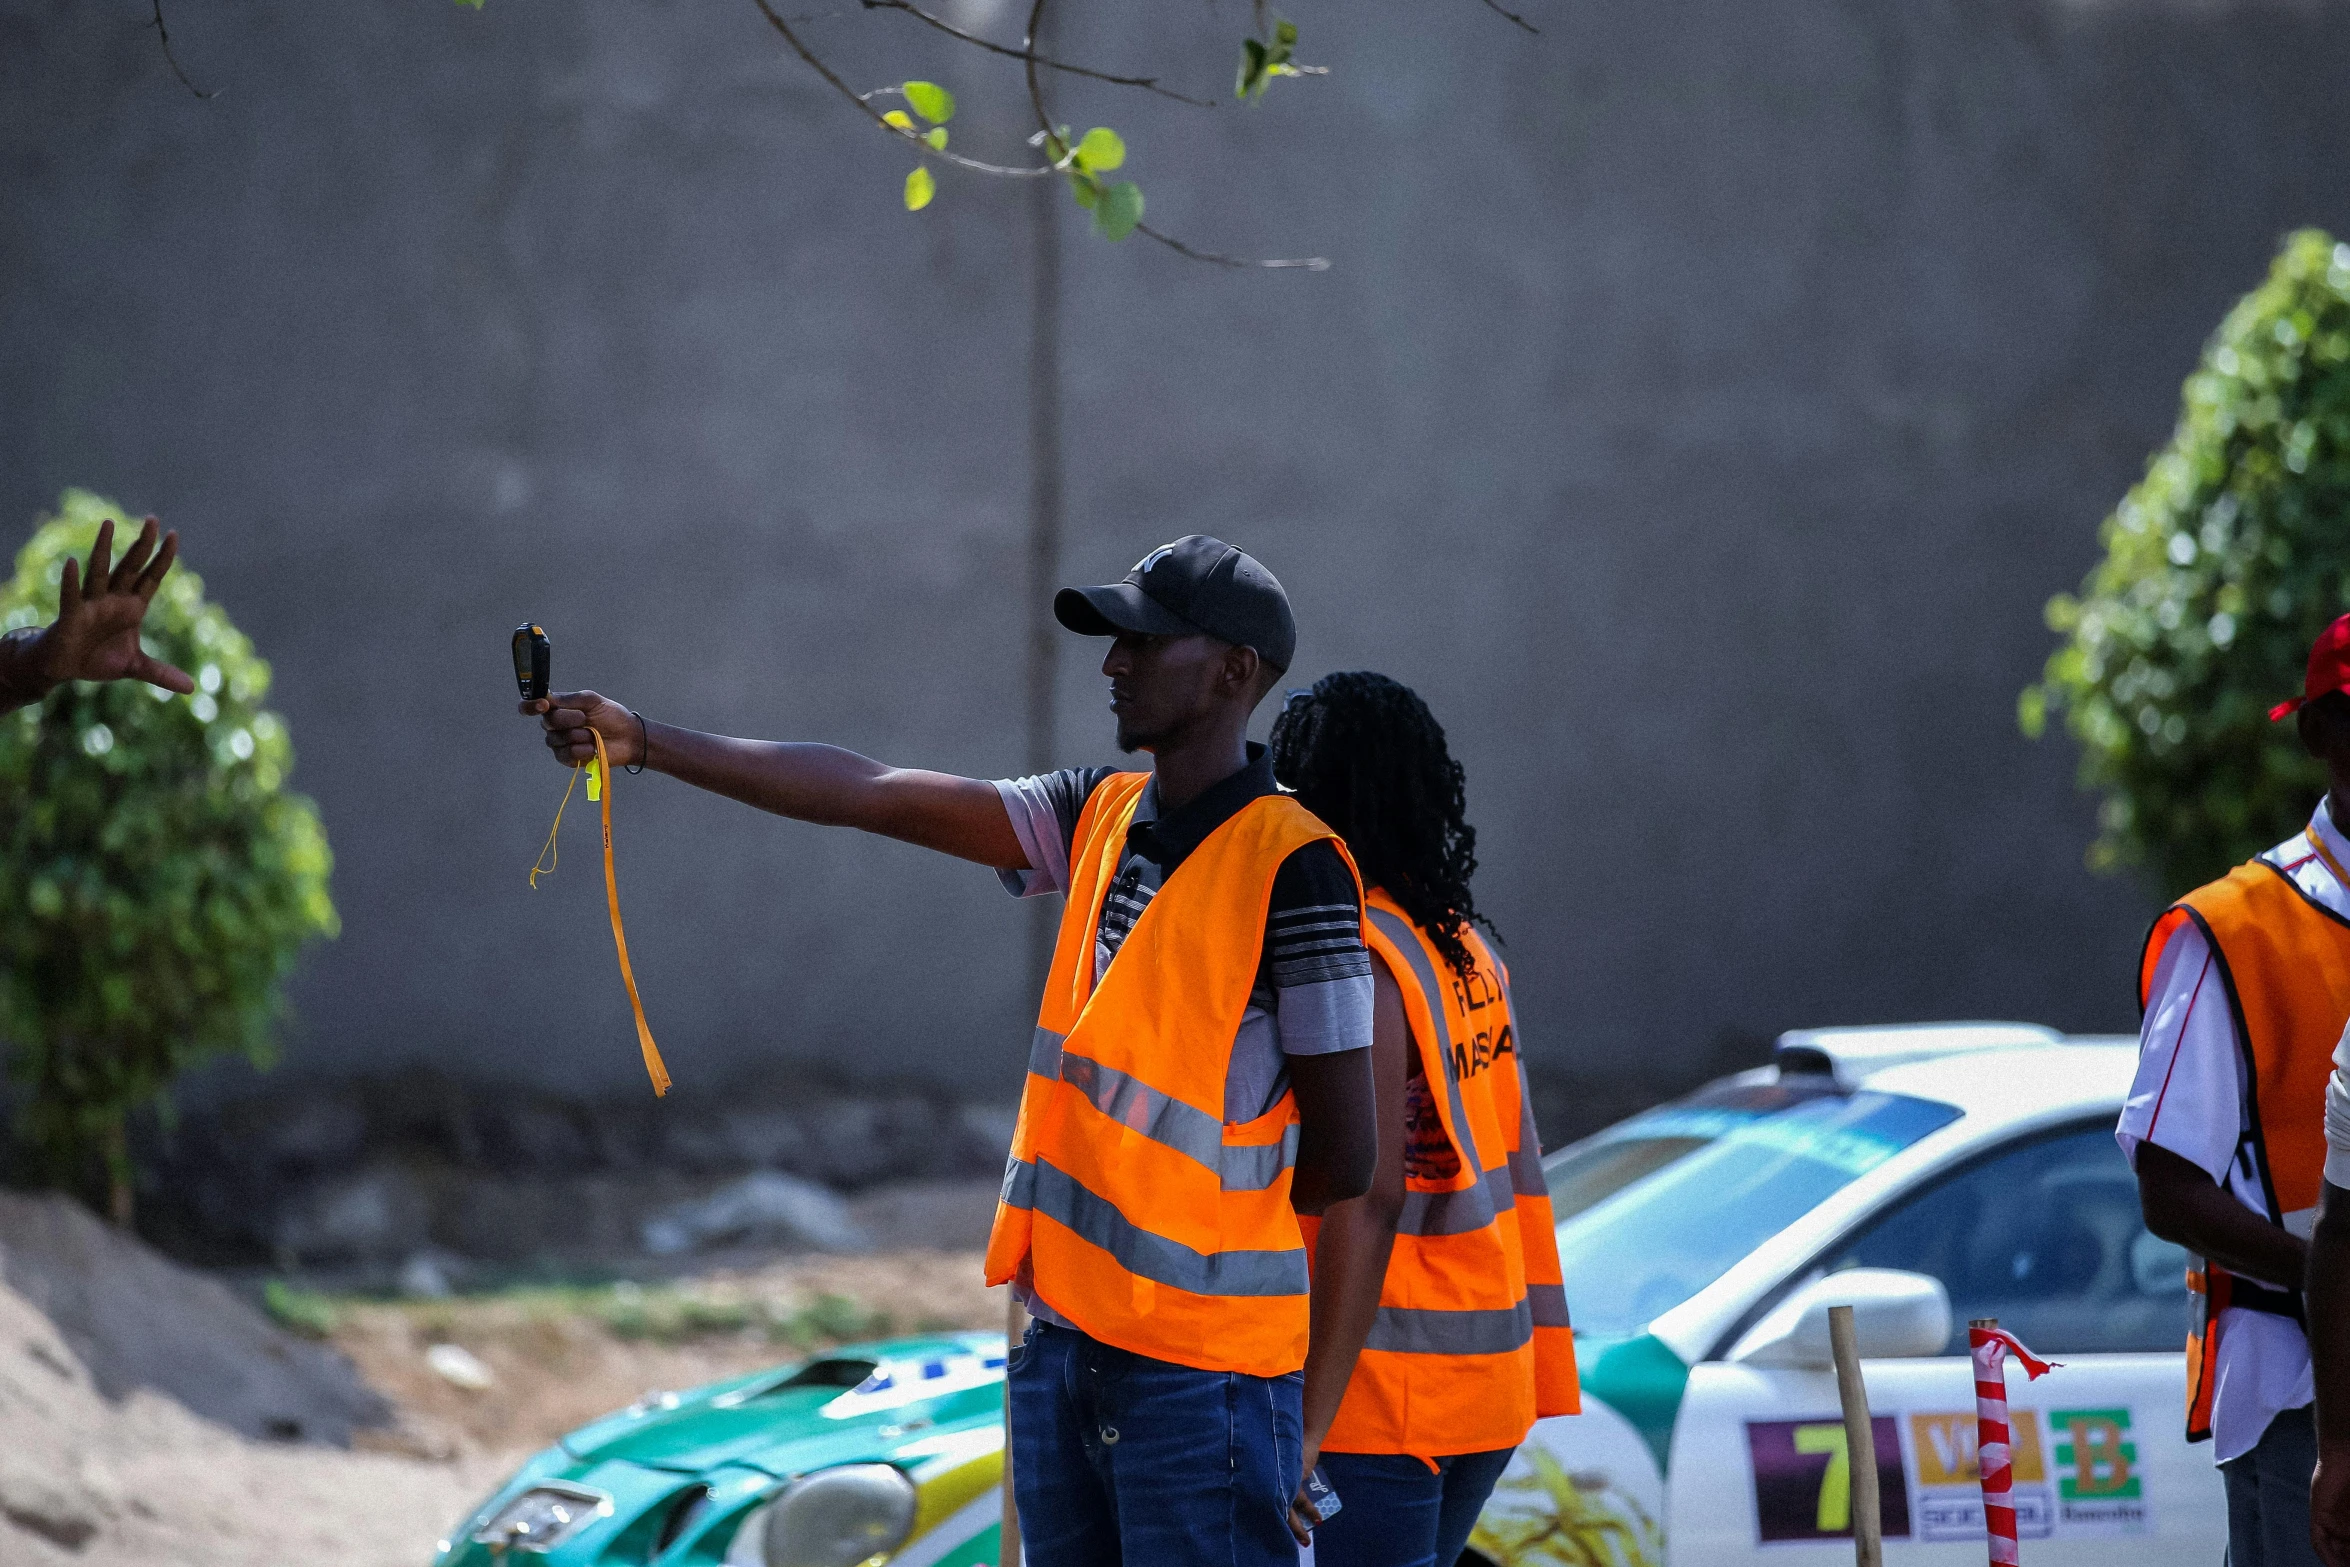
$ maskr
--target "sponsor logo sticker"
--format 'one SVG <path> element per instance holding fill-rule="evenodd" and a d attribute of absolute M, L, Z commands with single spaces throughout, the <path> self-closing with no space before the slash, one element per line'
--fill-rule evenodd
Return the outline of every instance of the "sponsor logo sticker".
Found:
<path fill-rule="evenodd" d="M 2062 1532 L 2086 1534 L 2139 1534 L 2151 1526 L 2135 1444 L 2131 1437 L 2132 1412 L 2125 1408 L 2051 1410 L 2048 1417 L 2053 1434 L 2053 1455 L 2058 1474 L 2058 1510 Z"/>
<path fill-rule="evenodd" d="M 1985 1528 L 1980 1486 L 1977 1415 L 1971 1411 L 1912 1413 L 1906 1419 L 1916 1462 L 1918 1490 L 1915 1508 L 1918 1537 L 1928 1541 L 1983 1540 Z M 2055 1508 L 2049 1489 L 2038 1415 L 2030 1409 L 2010 1409 L 2012 1493 L 2020 1539 L 2048 1538 L 2053 1529 Z"/>
<path fill-rule="evenodd" d="M 2011 1407 L 2013 1497 L 2019 1537 L 2026 1539 L 2115 1537 L 2149 1533 L 2152 1523 L 2132 1431 L 2132 1412 L 2125 1408 L 2035 1410 Z M 1917 1538 L 1928 1541 L 1981 1540 L 1985 1533 L 1980 1493 L 1977 1414 L 1970 1411 L 1909 1412 L 1903 1419 L 1913 1457 L 1914 1491 L 1911 1511 Z"/>

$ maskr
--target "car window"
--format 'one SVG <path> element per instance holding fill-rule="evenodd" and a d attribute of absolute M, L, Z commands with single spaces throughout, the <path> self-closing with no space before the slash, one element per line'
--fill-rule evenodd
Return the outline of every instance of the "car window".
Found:
<path fill-rule="evenodd" d="M 1843 1093 L 1822 1079 L 1819 1084 L 1728 1084 L 1633 1118 L 1546 1159 L 1567 1296 L 1577 1331 L 1604 1337 L 1630 1336 L 1713 1282 L 1744 1256 L 1883 1160 L 1961 1116 L 1957 1107 L 1935 1101 L 1875 1092 Z"/>
<path fill-rule="evenodd" d="M 1963 1353 L 1967 1320 L 1992 1316 L 2040 1354 L 2178 1350 L 2187 1332 L 2186 1252 L 2144 1229 L 2135 1181 L 2105 1122 L 2013 1144 L 1907 1199 L 1830 1254 L 1829 1270 L 1860 1266 L 1898 1269 L 1932 1275 L 1947 1287 L 1954 1311 L 1950 1353 Z"/>

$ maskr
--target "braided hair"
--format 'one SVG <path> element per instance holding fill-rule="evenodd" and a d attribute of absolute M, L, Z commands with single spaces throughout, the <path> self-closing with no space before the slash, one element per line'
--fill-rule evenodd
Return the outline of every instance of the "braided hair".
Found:
<path fill-rule="evenodd" d="M 1475 909 L 1470 884 L 1476 865 L 1474 828 L 1464 819 L 1464 771 L 1448 752 L 1444 732 L 1418 694 L 1382 674 L 1359 671 L 1328 674 L 1307 691 L 1294 692 L 1272 726 L 1270 752 L 1276 779 L 1342 837 L 1368 885 L 1383 888 L 1430 938 L 1456 972 L 1467 975 L 1476 965 L 1464 938 L 1471 921 L 1494 929 Z"/>

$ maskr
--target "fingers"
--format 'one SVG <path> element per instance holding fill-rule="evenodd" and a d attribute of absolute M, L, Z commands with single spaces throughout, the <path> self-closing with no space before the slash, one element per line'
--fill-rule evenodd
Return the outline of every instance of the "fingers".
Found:
<path fill-rule="evenodd" d="M 82 601 L 80 563 L 70 557 L 64 565 L 60 593 L 59 620 L 66 620 L 79 610 Z"/>
<path fill-rule="evenodd" d="M 175 531 L 163 534 L 161 547 L 154 559 L 138 577 L 134 588 L 143 603 L 150 602 L 177 557 L 177 536 Z M 154 519 L 148 519 L 152 527 Z"/>
<path fill-rule="evenodd" d="M 125 593 L 131 590 L 138 577 L 141 568 L 154 548 L 158 526 L 156 519 L 150 516 L 145 521 L 139 534 L 110 574 L 106 590 L 112 593 Z"/>
<path fill-rule="evenodd" d="M 93 596 L 104 593 L 107 589 L 114 522 L 111 518 L 101 523 L 83 579 L 87 586 L 87 591 Z"/>
<path fill-rule="evenodd" d="M 580 691 L 519 702 L 518 711 L 524 716 L 537 716 L 541 720 L 545 743 L 557 760 L 567 765 L 577 765 L 595 759 L 596 749 L 591 715 L 609 705 L 594 691 Z"/>
<path fill-rule="evenodd" d="M 194 693 L 195 683 L 187 673 L 141 652 L 133 660 L 127 672 L 130 676 L 146 683 L 185 695 Z"/>
<path fill-rule="evenodd" d="M 592 731 L 582 729 L 547 735 L 546 744 L 558 761 L 568 765 L 580 765 L 597 758 Z"/>

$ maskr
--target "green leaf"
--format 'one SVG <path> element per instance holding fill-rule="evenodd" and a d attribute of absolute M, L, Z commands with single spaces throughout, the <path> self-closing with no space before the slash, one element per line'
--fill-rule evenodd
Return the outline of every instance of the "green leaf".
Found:
<path fill-rule="evenodd" d="M 1275 41 L 1284 51 L 1294 49 L 1299 37 L 1298 29 L 1293 22 L 1282 20 L 1275 27 Z"/>
<path fill-rule="evenodd" d="M 1244 38 L 1242 42 L 1242 54 L 1236 78 L 1236 97 L 1244 101 L 1262 92 L 1267 56 L 1265 45 L 1253 38 Z"/>
<path fill-rule="evenodd" d="M 943 151 L 948 145 L 949 133 L 942 125 L 928 131 L 924 138 L 925 142 L 934 150 Z"/>
<path fill-rule="evenodd" d="M 1122 240 L 1131 234 L 1144 214 L 1144 199 L 1138 185 L 1130 181 L 1109 185 L 1101 191 L 1095 210 L 1095 225 L 1103 236 L 1112 241 Z"/>
<path fill-rule="evenodd" d="M 927 165 L 917 165 L 906 177 L 904 188 L 904 205 L 909 212 L 918 211 L 927 206 L 934 197 L 936 189 L 935 179 Z"/>
<path fill-rule="evenodd" d="M 926 120 L 936 124 L 951 121 L 955 112 L 955 98 L 950 91 L 933 83 L 925 81 L 907 81 L 901 88 L 912 109 Z"/>
<path fill-rule="evenodd" d="M 1069 176 L 1076 201 L 1081 208 L 1091 209 L 1095 207 L 1100 189 L 1099 182 L 1079 172 L 1072 172 Z"/>
<path fill-rule="evenodd" d="M 881 116 L 883 123 L 897 130 L 910 134 L 916 129 L 912 117 L 903 110 L 891 109 Z"/>
<path fill-rule="evenodd" d="M 478 10 L 482 9 L 486 0 L 455 0 L 455 3 Z"/>
<path fill-rule="evenodd" d="M 1105 127 L 1097 127 L 1088 131 L 1079 143 L 1078 151 L 1083 167 L 1092 172 L 1106 172 L 1119 168 L 1125 160 L 1126 149 L 1122 139 L 1115 131 Z"/>

